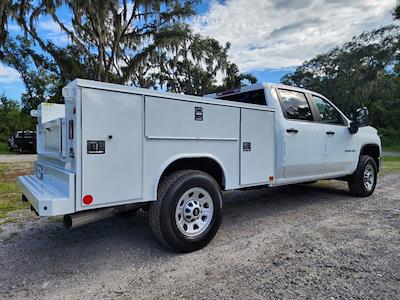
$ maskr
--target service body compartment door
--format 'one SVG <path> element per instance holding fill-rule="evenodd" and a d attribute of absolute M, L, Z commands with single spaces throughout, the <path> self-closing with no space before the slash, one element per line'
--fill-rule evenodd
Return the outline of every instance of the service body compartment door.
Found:
<path fill-rule="evenodd" d="M 78 201 L 82 208 L 109 205 L 123 204 L 142 197 L 142 175 L 143 97 L 139 95 L 84 88 L 82 92 L 82 197 Z M 87 206 L 81 201 L 85 195 L 92 195 L 93 203 Z"/>
<path fill-rule="evenodd" d="M 274 111 L 267 111 L 247 109 L 241 108 L 241 139 L 240 170 L 240 185 L 246 185 L 261 184 L 270 182 L 269 178 L 274 175 L 274 159 L 275 155 L 274 132 Z"/>

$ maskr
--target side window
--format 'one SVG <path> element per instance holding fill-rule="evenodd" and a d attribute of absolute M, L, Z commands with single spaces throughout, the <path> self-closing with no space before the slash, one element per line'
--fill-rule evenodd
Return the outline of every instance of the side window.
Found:
<path fill-rule="evenodd" d="M 281 104 L 283 112 L 286 118 L 291 119 L 313 121 L 313 118 L 311 110 L 306 98 L 305 94 L 299 92 L 279 89 L 279 93 L 281 98 Z"/>
<path fill-rule="evenodd" d="M 322 123 L 332 124 L 343 125 L 344 123 L 343 119 L 339 112 L 329 103 L 323 99 L 317 96 L 312 95 L 312 98 L 314 102 L 321 119 Z"/>

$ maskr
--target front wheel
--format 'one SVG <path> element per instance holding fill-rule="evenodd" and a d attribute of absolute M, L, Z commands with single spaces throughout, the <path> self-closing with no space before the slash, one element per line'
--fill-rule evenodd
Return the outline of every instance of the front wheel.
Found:
<path fill-rule="evenodd" d="M 377 166 L 375 161 L 372 157 L 367 155 L 361 156 L 356 170 L 350 177 L 348 181 L 348 185 L 351 193 L 356 196 L 362 197 L 366 197 L 371 195 L 374 191 L 376 186 L 377 180 Z"/>
<path fill-rule="evenodd" d="M 179 252 L 188 252 L 197 250 L 209 243 L 218 231 L 222 218 L 222 196 L 218 185 L 214 179 L 208 174 L 204 172 L 195 170 L 183 170 L 172 174 L 162 181 L 158 190 L 158 200 L 152 203 L 150 207 L 150 224 L 153 231 L 159 240 L 168 247 Z"/>

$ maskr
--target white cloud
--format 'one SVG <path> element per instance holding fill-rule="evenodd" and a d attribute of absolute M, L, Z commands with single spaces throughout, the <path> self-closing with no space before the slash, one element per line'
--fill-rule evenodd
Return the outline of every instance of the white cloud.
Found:
<path fill-rule="evenodd" d="M 14 69 L 10 67 L 0 64 L 0 83 L 12 83 L 20 80 L 20 76 L 18 72 Z"/>
<path fill-rule="evenodd" d="M 38 25 L 39 29 L 41 29 L 45 31 L 57 34 L 62 32 L 61 28 L 60 27 L 57 23 L 50 19 L 44 21 L 40 21 Z"/>
<path fill-rule="evenodd" d="M 395 4 L 395 0 L 244 0 L 236 0 L 218 1 L 212 0 L 208 12 L 196 19 L 192 26 L 195 32 L 215 38 L 223 43 L 230 41 L 232 45 L 231 52 L 232 61 L 238 64 L 242 71 L 271 68 L 285 68 L 298 65 L 320 53 L 328 50 L 349 40 L 355 35 L 367 30 L 392 23 L 391 11 Z"/>
<path fill-rule="evenodd" d="M 44 20 L 40 20 L 38 23 L 38 28 L 46 38 L 47 39 L 52 41 L 57 44 L 65 44 L 69 43 L 69 39 L 67 35 L 56 22 L 51 19 L 48 19 Z M 70 29 L 71 25 L 67 24 L 65 24 L 66 27 Z"/>

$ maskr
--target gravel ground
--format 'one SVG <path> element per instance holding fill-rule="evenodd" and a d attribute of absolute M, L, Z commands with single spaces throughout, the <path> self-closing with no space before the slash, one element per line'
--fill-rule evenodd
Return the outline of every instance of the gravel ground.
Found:
<path fill-rule="evenodd" d="M 0 154 L 0 163 L 6 163 L 25 162 L 32 162 L 37 160 L 37 155 L 35 154 Z"/>
<path fill-rule="evenodd" d="M 175 298 L 222 299 L 228 298 L 249 299 L 283 298 L 288 299 L 335 299 L 339 298 L 374 299 L 400 299 L 400 174 L 389 174 L 380 179 L 376 192 L 370 198 L 356 198 L 349 196 L 346 183 L 335 181 L 273 189 L 229 193 L 224 199 L 224 220 L 217 236 L 207 247 L 194 253 L 180 255 L 167 251 L 153 237 L 148 224 L 147 213 L 141 212 L 128 218 L 116 217 L 70 231 L 64 230 L 59 223 L 21 215 L 18 223 L 2 225 L 0 236 L 0 298 L 75 299 L 134 299 Z"/>

